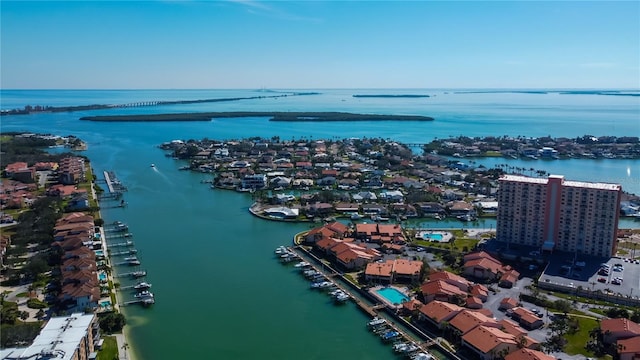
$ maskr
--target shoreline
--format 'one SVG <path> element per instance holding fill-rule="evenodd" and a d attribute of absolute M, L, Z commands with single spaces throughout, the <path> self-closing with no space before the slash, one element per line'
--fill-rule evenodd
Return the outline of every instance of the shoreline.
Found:
<path fill-rule="evenodd" d="M 419 115 L 403 115 L 369 114 L 342 112 L 284 112 L 255 111 L 251 112 L 212 112 L 190 113 L 173 113 L 151 114 L 121 115 L 86 116 L 79 119 L 85 121 L 118 122 L 141 122 L 164 121 L 210 121 L 216 118 L 235 118 L 258 117 L 270 117 L 269 121 L 307 122 L 318 121 L 430 121 L 436 120 L 431 117 Z"/>
<path fill-rule="evenodd" d="M 135 351 L 133 351 L 131 344 L 127 339 L 128 327 L 125 325 L 120 333 L 115 333 L 104 336 L 113 336 L 116 340 L 118 356 L 121 359 L 125 359 L 136 360 Z M 105 254 L 108 254 L 108 247 L 106 239 L 106 234 L 104 228 L 104 218 L 100 208 L 100 204 L 94 185 L 96 181 L 91 181 L 91 191 L 98 207 L 97 213 L 100 219 L 102 219 L 103 223 L 100 227 L 101 241 L 103 250 Z M 113 308 L 121 313 L 126 316 L 123 312 L 118 302 L 118 297 L 114 286 L 112 290 L 116 303 L 112 304 Z M 114 284 L 113 274 L 111 271 L 108 275 L 109 280 Z M 95 174 L 93 167 L 92 168 L 92 173 Z M 105 259 L 109 259 L 108 255 Z M 134 356 L 130 356 L 133 352 Z M 108 260 L 110 265 L 111 260 Z"/>

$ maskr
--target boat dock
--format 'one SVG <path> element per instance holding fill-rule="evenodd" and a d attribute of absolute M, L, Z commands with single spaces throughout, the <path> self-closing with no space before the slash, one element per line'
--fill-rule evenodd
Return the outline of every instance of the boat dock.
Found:
<path fill-rule="evenodd" d="M 138 257 L 138 251 L 134 246 L 134 242 L 130 240 L 133 236 L 128 230 L 128 225 L 120 221 L 115 221 L 103 227 L 105 233 L 104 238 L 108 249 L 107 254 L 115 271 L 113 276 L 124 280 L 119 281 L 121 286 L 115 290 L 119 296 L 121 306 L 126 306 L 136 304 L 140 304 L 146 307 L 155 304 L 155 299 L 153 294 L 142 288 L 135 288 L 145 278 L 147 274 L 146 270 L 140 269 L 141 262 Z M 133 289 L 137 290 L 135 296 L 129 293 Z"/>
<path fill-rule="evenodd" d="M 126 187 L 117 179 L 115 172 L 111 171 L 106 171 L 106 169 L 103 173 L 105 180 L 106 183 L 110 193 L 113 194 L 120 194 L 125 191 L 127 191 Z"/>
<path fill-rule="evenodd" d="M 127 301 L 123 303 L 123 306 L 126 306 L 136 304 L 141 304 L 147 306 L 155 303 L 155 300 L 153 299 L 149 299 L 145 298 L 147 299 L 138 299 Z"/>
<path fill-rule="evenodd" d="M 430 348 L 437 346 L 438 352 L 443 353 L 447 359 L 461 360 L 458 356 L 450 352 L 439 343 L 438 339 L 431 336 L 400 317 L 391 309 L 384 304 L 372 302 L 367 293 L 344 277 L 342 273 L 333 268 L 299 245 L 298 246 L 288 247 L 289 251 L 294 252 L 298 258 L 308 263 L 312 268 L 334 284 L 339 289 L 347 293 L 358 307 L 361 310 L 371 317 L 385 319 L 386 325 L 394 331 L 398 332 L 400 337 L 415 344 L 419 351 L 428 353 Z"/>
<path fill-rule="evenodd" d="M 113 247 L 118 247 L 133 246 L 133 241 L 127 241 L 125 242 L 113 244 L 107 245 L 112 248 Z"/>

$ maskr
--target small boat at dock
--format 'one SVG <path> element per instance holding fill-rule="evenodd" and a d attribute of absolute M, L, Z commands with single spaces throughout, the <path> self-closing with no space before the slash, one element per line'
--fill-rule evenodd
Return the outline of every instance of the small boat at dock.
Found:
<path fill-rule="evenodd" d="M 135 271 L 131 273 L 131 276 L 135 278 L 143 277 L 146 276 L 146 271 L 142 270 L 144 271 Z"/>
<path fill-rule="evenodd" d="M 134 295 L 134 297 L 139 299 L 152 298 L 154 297 L 153 293 L 150 292 L 146 290 L 139 292 L 138 294 Z"/>
<path fill-rule="evenodd" d="M 387 321 L 385 319 L 377 317 L 376 317 L 367 323 L 368 328 L 369 327 L 373 327 L 381 325 L 386 324 Z"/>
<path fill-rule="evenodd" d="M 147 290 L 152 286 L 150 283 L 144 282 L 138 282 L 134 287 L 134 289 L 139 290 Z"/>

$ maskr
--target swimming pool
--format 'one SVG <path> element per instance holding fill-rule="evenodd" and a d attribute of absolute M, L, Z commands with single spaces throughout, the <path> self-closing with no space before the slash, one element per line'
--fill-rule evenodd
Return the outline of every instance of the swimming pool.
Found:
<path fill-rule="evenodd" d="M 394 305 L 399 305 L 411 299 L 395 288 L 391 287 L 386 287 L 376 290 L 377 294 L 388 301 Z"/>
<path fill-rule="evenodd" d="M 107 300 L 105 301 L 100 302 L 100 306 L 103 307 L 110 307 L 111 305 L 111 301 Z"/>
<path fill-rule="evenodd" d="M 107 281 L 107 277 L 106 273 L 101 272 L 101 273 L 98 274 L 99 280 L 102 281 Z"/>
<path fill-rule="evenodd" d="M 426 240 L 442 241 L 443 239 L 443 235 L 439 233 L 430 233 L 432 234 L 427 234 L 423 235 L 423 238 Z"/>
<path fill-rule="evenodd" d="M 415 236 L 424 240 L 436 242 L 448 242 L 452 239 L 452 234 L 448 232 L 423 231 L 421 231 Z"/>
<path fill-rule="evenodd" d="M 95 250 L 96 257 L 97 256 L 104 256 L 104 254 L 103 250 Z"/>

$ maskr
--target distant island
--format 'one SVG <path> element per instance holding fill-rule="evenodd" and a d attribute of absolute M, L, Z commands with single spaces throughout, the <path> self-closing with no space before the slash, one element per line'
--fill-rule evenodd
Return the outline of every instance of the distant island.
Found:
<path fill-rule="evenodd" d="M 227 98 L 198 99 L 192 100 L 179 100 L 163 101 L 147 100 L 124 104 L 98 104 L 70 106 L 46 106 L 38 105 L 34 106 L 28 105 L 21 109 L 1 110 L 0 115 L 27 115 L 32 113 L 51 112 L 69 112 L 78 111 L 97 110 L 117 108 L 139 107 L 158 106 L 164 105 L 191 104 L 218 102 L 224 102 L 259 99 L 272 98 L 276 98 L 292 96 L 317 95 L 317 92 L 296 92 L 292 93 L 276 95 Z"/>
<path fill-rule="evenodd" d="M 430 97 L 430 95 L 408 94 L 401 94 L 397 95 L 391 94 L 354 94 L 355 95 L 351 95 L 355 98 L 426 98 Z"/>
<path fill-rule="evenodd" d="M 434 121 L 432 117 L 416 115 L 398 115 L 376 114 L 363 114 L 340 112 L 204 112 L 202 113 L 149 114 L 123 115 L 89 116 L 80 118 L 80 120 L 92 121 L 115 122 L 132 122 L 155 121 L 209 121 L 214 118 L 235 118 L 258 117 L 270 117 L 270 121 L 289 121 L 293 122 L 310 121 L 412 121 Z"/>

